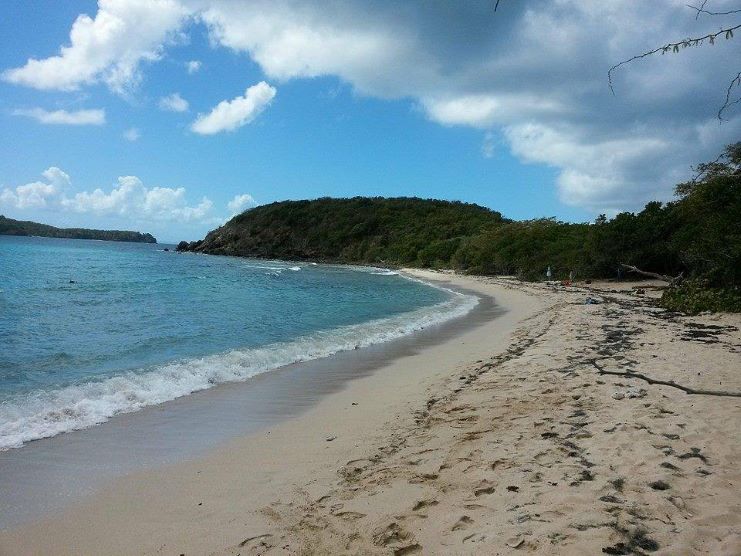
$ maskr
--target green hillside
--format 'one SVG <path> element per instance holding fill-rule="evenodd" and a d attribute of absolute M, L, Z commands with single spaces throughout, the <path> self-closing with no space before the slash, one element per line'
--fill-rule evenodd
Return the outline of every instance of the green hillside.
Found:
<path fill-rule="evenodd" d="M 472 204 L 413 198 L 365 198 L 286 201 L 260 206 L 240 214 L 199 241 L 180 244 L 177 250 L 250 257 L 399 266 L 450 268 L 474 274 L 513 275 L 526 279 L 543 279 L 549 266 L 555 279 L 614 278 L 627 272 L 623 264 L 672 277 L 682 276 L 682 285 L 665 296 L 667 306 L 695 311 L 707 309 L 741 309 L 741 143 L 736 143 L 714 162 L 699 165 L 696 179 L 676 186 L 677 199 L 668 203 L 650 202 L 639 213 L 623 212 L 611 219 L 601 216 L 593 223 L 569 224 L 551 219 L 520 221 L 505 220 L 498 212 Z"/>
<path fill-rule="evenodd" d="M 238 215 L 221 227 L 209 233 L 204 240 L 181 246 L 180 249 L 216 254 L 256 257 L 351 263 L 373 263 L 394 265 L 413 264 L 422 266 L 445 265 L 464 239 L 499 225 L 504 221 L 499 213 L 473 204 L 412 198 L 357 198 L 346 199 L 323 198 L 311 201 L 285 201 L 257 207 Z"/>

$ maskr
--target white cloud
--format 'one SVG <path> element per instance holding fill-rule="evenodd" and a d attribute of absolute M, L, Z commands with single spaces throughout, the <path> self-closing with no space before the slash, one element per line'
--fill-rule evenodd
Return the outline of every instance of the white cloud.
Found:
<path fill-rule="evenodd" d="M 198 60 L 191 60 L 186 63 L 186 67 L 188 74 L 192 74 L 191 75 L 196 73 L 200 70 L 202 66 L 202 62 Z"/>
<path fill-rule="evenodd" d="M 203 23 L 213 44 L 250 56 L 271 81 L 334 75 L 358 93 L 383 98 L 410 99 L 428 118 L 441 124 L 473 127 L 502 136 L 504 145 L 523 161 L 548 165 L 556 169 L 559 194 L 564 201 L 597 211 L 637 207 L 651 197 L 670 198 L 673 183 L 689 175 L 689 164 L 715 157 L 724 143 L 741 133 L 740 111 L 729 113 L 730 120 L 719 127 L 714 117 L 738 49 L 738 39 L 717 41 L 714 47 L 687 48 L 679 54 L 646 58 L 621 68 L 615 75 L 616 96 L 609 94 L 605 71 L 615 63 L 663 43 L 715 29 L 729 21 L 723 17 L 699 18 L 679 0 L 655 0 L 649 10 L 636 10 L 634 0 L 577 0 L 504 2 L 495 14 L 490 2 L 438 3 L 373 3 L 355 0 L 341 2 L 260 0 L 235 4 L 232 0 L 101 0 L 96 17 L 79 16 L 61 53 L 3 73 L 6 80 L 39 88 L 70 89 L 102 80 L 116 91 L 137 82 L 141 61 L 157 60 L 168 41 L 189 20 Z M 234 129 L 248 122 L 271 100 L 276 90 L 264 83 L 262 105 L 246 96 L 223 102 L 191 124 L 195 133 L 210 134 Z"/>
<path fill-rule="evenodd" d="M 158 104 L 161 110 L 176 112 L 184 112 L 188 110 L 189 106 L 188 101 L 182 98 L 178 92 L 176 92 L 160 99 Z"/>
<path fill-rule="evenodd" d="M 54 125 L 102 125 L 106 122 L 105 115 L 104 109 L 92 109 L 73 111 L 62 110 L 50 111 L 37 107 L 29 109 L 18 109 L 13 111 L 13 115 L 29 117 L 34 119 L 43 124 Z"/>
<path fill-rule="evenodd" d="M 42 172 L 42 176 L 47 179 L 48 182 L 54 186 L 61 189 L 71 184 L 70 176 L 59 168 L 53 166 Z"/>
<path fill-rule="evenodd" d="M 76 90 L 82 85 L 103 81 L 114 91 L 122 92 L 139 81 L 138 67 L 141 61 L 153 61 L 159 58 L 164 44 L 182 22 L 188 12 L 177 0 L 99 0 L 98 11 L 94 19 L 84 14 L 78 16 L 71 28 L 68 46 L 62 46 L 58 55 L 43 59 L 29 59 L 24 66 L 5 71 L 1 76 L 8 82 L 45 90 Z"/>
<path fill-rule="evenodd" d="M 119 177 L 116 184 L 108 191 L 98 188 L 88 191 L 81 191 L 68 195 L 66 190 L 70 185 L 70 177 L 57 167 L 51 167 L 42 174 L 46 180 L 34 182 L 12 188 L 4 188 L 0 193 L 0 207 L 5 206 L 18 209 L 50 209 L 56 211 L 67 211 L 84 214 L 121 217 L 133 222 L 159 222 L 164 221 L 186 223 L 197 223 L 214 225 L 223 222 L 223 218 L 214 214 L 212 201 L 205 197 L 193 205 L 187 201 L 185 188 L 153 187 L 146 187 L 138 177 L 134 176 Z"/>
<path fill-rule="evenodd" d="M 141 133 L 139 129 L 133 127 L 124 131 L 122 135 L 124 139 L 131 142 L 135 142 L 141 137 Z"/>
<path fill-rule="evenodd" d="M 186 201 L 184 188 L 146 187 L 137 176 L 124 176 L 118 178 L 117 185 L 107 192 L 100 188 L 90 191 L 78 192 L 73 197 L 61 199 L 61 207 L 80 213 L 92 213 L 100 216 L 109 215 L 126 216 L 137 220 L 154 221 L 164 220 L 186 222 L 201 221 L 211 216 L 212 202 L 205 196 L 196 206 L 189 206 Z"/>
<path fill-rule="evenodd" d="M 50 201 L 58 192 L 56 187 L 51 184 L 40 182 L 34 182 L 19 186 L 14 189 L 6 188 L 0 193 L 0 202 L 19 209 L 38 208 L 46 207 Z"/>
<path fill-rule="evenodd" d="M 44 208 L 56 203 L 65 189 L 71 183 L 68 175 L 57 167 L 52 166 L 42 173 L 47 182 L 37 181 L 11 188 L 4 188 L 0 193 L 0 205 L 6 205 L 15 208 L 21 209 Z"/>
<path fill-rule="evenodd" d="M 262 81 L 248 88 L 243 96 L 238 96 L 231 100 L 222 101 L 207 114 L 200 114 L 190 127 L 195 133 L 206 135 L 214 134 L 224 131 L 232 131 L 254 120 L 272 101 L 276 93 L 275 88 Z"/>
<path fill-rule="evenodd" d="M 228 202 L 227 207 L 231 214 L 233 216 L 241 212 L 248 207 L 253 207 L 257 205 L 256 201 L 254 199 L 251 195 L 247 194 L 242 194 L 240 195 L 236 195 L 232 200 Z"/>
<path fill-rule="evenodd" d="M 435 122 L 502 133 L 504 145 L 523 161 L 551 166 L 557 171 L 557 187 L 562 201 L 594 211 L 637 208 L 651 198 L 670 199 L 673 184 L 689 175 L 689 164 L 714 157 L 728 138 L 741 132 L 741 116 L 719 128 L 713 122 L 722 86 L 733 77 L 727 71 L 735 57 L 733 39 L 708 48 L 687 49 L 677 55 L 643 59 L 616 73 L 616 97 L 610 94 L 605 77 L 608 67 L 648 48 L 707 30 L 708 21 L 697 21 L 683 1 L 667 0 L 653 2 L 650 10 L 636 10 L 632 0 L 596 1 L 578 0 L 506 2 L 494 13 L 489 2 L 448 5 L 407 4 L 404 10 L 359 2 L 289 4 L 277 1 L 255 2 L 234 11 L 229 1 L 213 0 L 204 3 L 199 17 L 209 29 L 212 42 L 249 55 L 271 79 L 280 80 L 332 75 L 351 85 L 359 93 L 384 98 L 411 98 Z M 715 29 L 723 20 L 715 17 L 711 23 Z"/>

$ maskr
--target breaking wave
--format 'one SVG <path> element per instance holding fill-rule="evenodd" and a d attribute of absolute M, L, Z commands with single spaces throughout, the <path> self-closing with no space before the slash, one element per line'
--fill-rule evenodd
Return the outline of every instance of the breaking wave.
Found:
<path fill-rule="evenodd" d="M 104 422 L 114 416 L 165 402 L 224 383 L 244 381 L 256 375 L 294 363 L 327 357 L 333 354 L 389 341 L 466 314 L 478 304 L 478 298 L 449 290 L 451 298 L 443 302 L 390 317 L 313 333 L 293 340 L 251 349 L 238 349 L 215 355 L 187 359 L 51 390 L 39 390 L 10 397 L 0 404 L 0 450 L 19 447 L 30 441 L 90 427 Z M 381 274 L 383 269 L 372 269 Z M 299 266 L 289 270 L 300 270 Z"/>

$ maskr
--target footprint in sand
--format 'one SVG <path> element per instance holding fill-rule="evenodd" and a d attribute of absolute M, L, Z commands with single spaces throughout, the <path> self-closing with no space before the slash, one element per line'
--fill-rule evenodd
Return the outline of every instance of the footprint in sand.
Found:
<path fill-rule="evenodd" d="M 451 530 L 456 531 L 465 529 L 475 521 L 468 516 L 464 515 L 454 524 Z"/>
<path fill-rule="evenodd" d="M 424 499 L 416 502 L 411 511 L 418 511 L 424 508 L 437 505 L 439 501 L 432 499 Z"/>

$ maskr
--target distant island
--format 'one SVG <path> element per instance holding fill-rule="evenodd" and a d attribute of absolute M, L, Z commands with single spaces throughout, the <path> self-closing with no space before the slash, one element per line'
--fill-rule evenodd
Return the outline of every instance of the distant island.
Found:
<path fill-rule="evenodd" d="M 132 231 L 87 229 L 79 228 L 60 228 L 30 221 L 19 221 L 0 215 L 0 235 L 25 236 L 35 236 L 70 239 L 84 239 L 146 243 L 157 243 L 156 238 L 150 234 Z"/>

